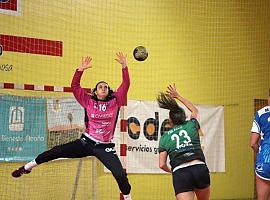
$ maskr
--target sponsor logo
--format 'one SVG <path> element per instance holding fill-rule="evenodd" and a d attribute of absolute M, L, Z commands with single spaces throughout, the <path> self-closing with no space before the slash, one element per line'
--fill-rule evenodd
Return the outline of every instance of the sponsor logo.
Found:
<path fill-rule="evenodd" d="M 258 164 L 256 167 L 256 169 L 258 172 L 262 172 L 263 170 L 263 164 Z"/>
<path fill-rule="evenodd" d="M 95 133 L 96 132 L 98 134 L 104 134 L 104 130 L 102 129 L 96 129 Z"/>
<path fill-rule="evenodd" d="M 105 113 L 103 114 L 91 114 L 91 118 L 102 119 L 111 118 L 113 114 L 111 113 Z"/>
<path fill-rule="evenodd" d="M 23 131 L 24 127 L 24 107 L 20 107 L 12 106 L 10 107 L 9 116 L 9 129 L 10 131 L 14 131 L 18 132 Z"/>
<path fill-rule="evenodd" d="M 105 148 L 105 151 L 108 152 L 115 152 L 116 151 L 114 147 L 112 148 Z"/>
<path fill-rule="evenodd" d="M 188 157 L 194 155 L 194 153 L 190 152 L 186 152 L 188 153 L 184 153 L 183 156 Z"/>
<path fill-rule="evenodd" d="M 145 137 L 146 139 L 150 141 L 155 140 L 153 141 L 158 141 L 158 137 L 159 133 L 161 136 L 166 132 L 169 130 L 170 130 L 169 121 L 170 120 L 166 119 L 161 122 L 160 121 L 159 116 L 159 112 L 154 112 L 155 118 L 149 118 L 144 121 L 142 125 L 139 119 L 135 117 L 129 117 L 127 120 L 127 125 L 128 133 L 129 137 L 135 140 L 139 138 L 141 134 L 141 125 L 142 127 L 142 133 Z"/>
<path fill-rule="evenodd" d="M 13 65 L 7 64 L 0 64 L 0 70 L 3 71 L 12 71 L 13 69 Z"/>

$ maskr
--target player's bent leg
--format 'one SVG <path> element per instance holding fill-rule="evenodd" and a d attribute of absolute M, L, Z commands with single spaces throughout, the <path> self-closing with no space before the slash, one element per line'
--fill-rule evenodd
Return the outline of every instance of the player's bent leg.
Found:
<path fill-rule="evenodd" d="M 270 198 L 270 181 L 265 180 L 261 178 L 257 175 L 256 176 L 256 182 L 257 198 L 259 200 L 269 200 Z"/>
<path fill-rule="evenodd" d="M 36 159 L 19 168 L 12 172 L 12 176 L 16 178 L 20 177 L 24 174 L 28 174 L 30 173 L 32 168 L 40 164 L 59 158 L 79 158 L 91 155 L 91 150 L 93 149 L 88 146 L 90 145 L 86 143 L 80 139 L 78 139 L 74 141 L 66 144 L 53 147 L 53 148 L 38 155 Z"/>
<path fill-rule="evenodd" d="M 123 194 L 128 196 L 130 194 L 131 188 L 131 187 L 128 180 L 127 175 L 123 168 L 121 163 L 116 153 L 114 146 L 114 144 L 104 144 L 100 145 L 97 145 L 94 151 L 94 155 L 102 162 L 107 169 L 111 171 L 114 177 L 118 184 L 120 190 Z M 130 198 L 129 198 L 130 200 L 132 199 Z"/>
<path fill-rule="evenodd" d="M 35 160 L 38 165 L 46 162 L 60 158 L 79 158 L 84 157 L 90 155 L 90 152 L 88 151 L 92 150 L 88 147 L 90 145 L 79 139 L 76 140 L 62 145 L 60 145 L 56 146 L 51 149 L 40 154 L 39 154 Z"/>
<path fill-rule="evenodd" d="M 202 189 L 196 189 L 195 191 L 197 198 L 197 200 L 209 200 L 210 198 L 210 185 L 209 187 Z"/>
<path fill-rule="evenodd" d="M 193 191 L 190 191 L 186 192 L 178 193 L 176 196 L 176 200 L 194 200 L 194 192 Z"/>
<path fill-rule="evenodd" d="M 128 180 L 127 175 L 121 168 L 117 169 L 119 170 L 118 172 L 112 171 L 113 175 L 116 180 L 118 184 L 119 188 L 124 195 L 129 195 L 131 190 L 131 187 Z"/>

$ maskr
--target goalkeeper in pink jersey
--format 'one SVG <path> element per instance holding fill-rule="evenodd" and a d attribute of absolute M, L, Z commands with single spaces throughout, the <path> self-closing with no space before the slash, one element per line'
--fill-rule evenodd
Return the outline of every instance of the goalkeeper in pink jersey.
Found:
<path fill-rule="evenodd" d="M 67 144 L 56 146 L 51 149 L 40 154 L 32 161 L 12 172 L 12 176 L 17 178 L 24 174 L 27 174 L 31 172 L 32 168 L 45 162 L 60 158 L 80 158 L 88 156 L 95 156 L 103 163 L 105 167 L 111 171 L 116 180 L 125 200 L 131 200 L 130 192 L 131 188 L 127 176 L 115 151 L 115 145 L 112 141 L 120 107 L 126 104 L 127 93 L 129 88 L 130 82 L 127 64 L 127 58 L 122 52 L 116 53 L 116 61 L 120 63 L 122 67 L 122 83 L 114 93 L 105 81 L 98 82 L 92 91 L 92 95 L 90 95 L 81 87 L 80 82 L 83 72 L 91 67 L 92 57 L 87 57 L 83 58 L 80 65 L 74 74 L 71 86 L 73 94 L 77 100 L 85 110 L 88 118 L 85 133 L 82 134 L 81 138 Z"/>

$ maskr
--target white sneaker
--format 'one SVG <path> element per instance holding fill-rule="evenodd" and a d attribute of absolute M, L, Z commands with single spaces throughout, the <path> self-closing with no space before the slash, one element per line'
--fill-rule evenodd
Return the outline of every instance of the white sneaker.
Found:
<path fill-rule="evenodd" d="M 129 194 L 127 195 L 123 195 L 124 199 L 125 200 L 132 200 L 131 197 L 131 195 Z"/>

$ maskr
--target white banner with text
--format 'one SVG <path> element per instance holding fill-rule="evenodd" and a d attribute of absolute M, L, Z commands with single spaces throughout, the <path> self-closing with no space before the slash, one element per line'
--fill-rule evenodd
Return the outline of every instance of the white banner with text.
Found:
<path fill-rule="evenodd" d="M 124 115 L 127 120 L 127 155 L 126 164 L 128 173 L 163 173 L 163 171 L 159 169 L 158 146 L 159 140 L 162 134 L 168 130 L 167 123 L 168 125 L 168 110 L 160 109 L 155 101 L 143 101 L 129 100 L 127 105 L 124 109 Z M 203 133 L 200 137 L 201 139 L 201 143 L 206 159 L 207 164 L 211 172 L 225 172 L 225 161 L 224 138 L 224 106 L 196 105 L 200 114 L 200 118 L 199 120 Z M 183 106 L 182 106 L 186 112 L 188 119 L 191 113 Z M 119 142 L 116 138 L 115 143 Z"/>

